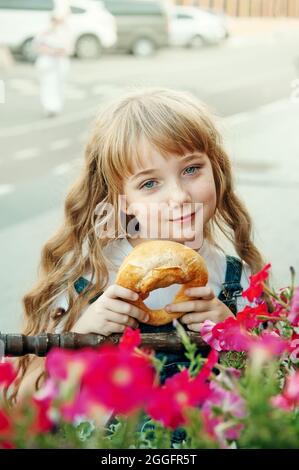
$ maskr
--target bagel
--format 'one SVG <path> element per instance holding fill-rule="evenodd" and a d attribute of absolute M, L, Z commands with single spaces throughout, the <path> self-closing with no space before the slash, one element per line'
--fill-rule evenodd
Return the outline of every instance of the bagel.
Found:
<path fill-rule="evenodd" d="M 185 312 L 167 312 L 163 309 L 151 310 L 144 304 L 143 300 L 155 289 L 167 287 L 172 284 L 184 284 L 177 293 L 172 303 L 177 303 L 192 299 L 192 297 L 184 295 L 184 292 L 187 288 L 206 285 L 208 280 L 208 272 L 204 258 L 191 248 L 174 241 L 160 240 L 145 241 L 136 246 L 124 260 L 119 269 L 115 280 L 116 284 L 123 286 L 137 293 L 139 297 L 137 301 L 127 301 L 143 310 L 149 314 L 149 319 L 146 324 L 154 326 L 163 325 L 169 323 L 174 319 L 181 317 Z"/>

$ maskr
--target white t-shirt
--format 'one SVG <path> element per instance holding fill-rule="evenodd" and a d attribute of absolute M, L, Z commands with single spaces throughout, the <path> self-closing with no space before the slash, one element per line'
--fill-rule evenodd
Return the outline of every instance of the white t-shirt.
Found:
<path fill-rule="evenodd" d="M 68 56 L 72 54 L 74 49 L 74 40 L 73 35 L 70 29 L 67 24 L 63 24 L 52 29 L 49 29 L 37 35 L 34 40 L 34 45 L 39 55 L 49 55 L 43 52 L 40 52 L 40 48 L 44 46 L 50 49 L 52 53 L 63 50 L 62 56 Z"/>
<path fill-rule="evenodd" d="M 209 274 L 208 286 L 212 288 L 217 298 L 223 287 L 222 284 L 225 280 L 226 266 L 226 257 L 224 253 L 205 239 L 202 246 L 197 252 L 205 259 Z M 114 241 L 104 248 L 104 253 L 108 260 L 112 263 L 109 267 L 109 280 L 106 288 L 115 283 L 115 280 L 118 270 L 124 259 L 131 251 L 133 247 L 125 237 Z M 174 284 L 165 288 L 160 288 L 151 292 L 149 296 L 144 302 L 150 309 L 158 309 L 163 307 L 172 302 L 181 285 Z M 240 283 L 245 291 L 249 285 L 249 277 L 251 273 L 249 266 L 242 260 L 243 266 Z M 56 300 L 53 305 L 54 308 L 63 308 L 66 312 L 69 303 L 67 293 L 62 293 Z M 242 311 L 246 304 L 246 299 L 241 296 L 237 297 L 237 311 Z M 55 330 L 56 333 L 60 333 L 66 320 L 64 316 Z M 82 276 L 89 281 L 91 280 L 91 273 L 86 273 Z M 85 312 L 84 308 L 81 315 Z"/>

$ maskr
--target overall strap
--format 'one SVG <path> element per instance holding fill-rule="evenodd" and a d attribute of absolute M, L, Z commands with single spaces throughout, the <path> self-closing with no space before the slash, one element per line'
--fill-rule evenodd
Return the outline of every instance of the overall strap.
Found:
<path fill-rule="evenodd" d="M 81 277 L 75 281 L 74 286 L 75 289 L 78 294 L 80 294 L 89 286 L 90 282 L 91 281 L 89 281 L 83 277 Z M 102 295 L 103 292 L 101 292 L 96 295 L 96 296 L 89 300 L 89 304 L 93 303 L 98 298 Z"/>
<path fill-rule="evenodd" d="M 240 283 L 241 279 L 242 271 L 242 263 L 240 259 L 236 257 L 230 255 L 226 255 L 226 271 L 225 280 L 222 284 L 223 288 L 218 297 L 223 303 L 229 307 L 231 311 L 235 314 L 237 313 L 237 297 L 242 295 L 243 289 Z"/>

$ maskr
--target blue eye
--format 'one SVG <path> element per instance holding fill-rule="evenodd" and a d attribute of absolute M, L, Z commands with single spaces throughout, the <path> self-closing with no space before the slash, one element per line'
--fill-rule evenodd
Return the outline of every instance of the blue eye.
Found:
<path fill-rule="evenodd" d="M 200 167 L 195 166 L 191 166 L 189 167 L 184 171 L 186 171 L 193 168 L 198 169 L 200 169 Z M 195 174 L 193 172 L 189 173 L 189 172 L 186 174 Z"/>
<path fill-rule="evenodd" d="M 147 188 L 145 189 L 151 189 L 154 187 L 150 187 L 146 186 L 147 184 L 155 182 L 152 180 L 150 180 L 146 182 L 139 188 L 141 189 L 145 187 Z"/>
<path fill-rule="evenodd" d="M 150 190 L 154 188 L 154 186 L 147 186 L 147 185 L 155 183 L 155 181 L 153 180 L 149 180 L 144 183 L 144 185 L 143 183 L 139 189 L 141 189 L 146 188 L 144 189 Z M 187 168 L 183 171 L 191 170 L 189 169 L 194 169 L 198 170 L 203 167 L 201 166 L 191 166 Z M 192 175 L 197 172 L 189 172 L 186 174 L 191 175 Z"/>

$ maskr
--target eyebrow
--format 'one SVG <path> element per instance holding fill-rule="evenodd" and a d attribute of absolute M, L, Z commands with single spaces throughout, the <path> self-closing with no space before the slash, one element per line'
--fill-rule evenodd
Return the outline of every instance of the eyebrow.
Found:
<path fill-rule="evenodd" d="M 159 170 L 155 168 L 152 168 L 141 171 L 132 177 L 132 181 L 139 178 L 140 177 L 145 175 L 150 174 Z M 192 160 L 196 158 L 204 158 L 204 154 L 200 153 L 193 153 L 195 154 L 190 154 L 185 156 L 180 159 L 184 161 L 185 162 L 187 162 Z"/>

